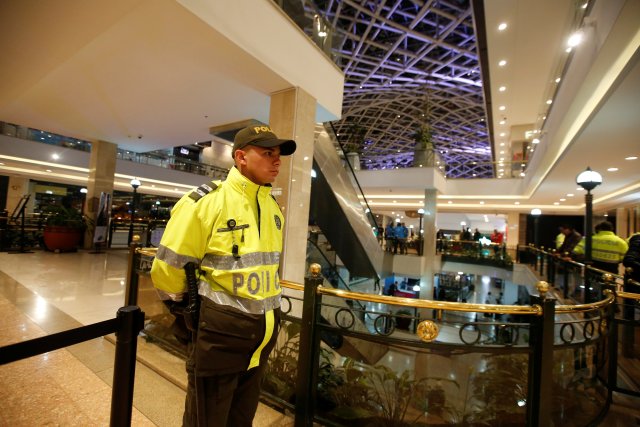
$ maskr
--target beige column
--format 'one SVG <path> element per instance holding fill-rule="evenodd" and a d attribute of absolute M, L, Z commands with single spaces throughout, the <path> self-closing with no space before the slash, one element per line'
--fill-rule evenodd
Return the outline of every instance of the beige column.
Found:
<path fill-rule="evenodd" d="M 436 224 L 437 202 L 437 189 L 425 189 L 425 196 L 423 206 L 425 212 L 422 223 L 422 227 L 424 231 L 423 236 L 423 267 L 422 269 L 423 273 L 420 285 L 420 295 L 421 299 L 432 299 L 434 282 L 434 274 L 439 265 L 440 256 L 436 256 Z"/>
<path fill-rule="evenodd" d="M 616 222 L 615 226 L 616 234 L 621 238 L 625 239 L 630 236 L 629 229 L 629 209 L 623 208 L 616 208 Z"/>
<path fill-rule="evenodd" d="M 313 154 L 316 105 L 316 100 L 302 89 L 298 88 L 291 88 L 271 95 L 270 118 L 270 126 L 279 138 L 290 138 L 295 140 L 297 144 L 296 152 L 291 156 L 282 157 L 282 162 L 279 176 L 273 185 L 277 199 L 285 218 L 284 247 L 281 262 L 281 278 L 303 284 L 305 273 L 307 240 Z"/>
<path fill-rule="evenodd" d="M 103 141 L 93 141 L 91 150 L 88 182 L 85 207 L 83 213 L 95 222 L 99 206 L 100 194 L 103 192 L 112 194 L 114 187 L 114 181 L 117 153 L 116 154 L 117 145 L 115 144 Z M 85 234 L 84 248 L 91 248 L 93 239 L 93 232 Z"/>
<path fill-rule="evenodd" d="M 507 234 L 506 243 L 507 249 L 511 251 L 515 251 L 519 243 L 519 237 L 520 239 L 519 230 L 520 214 L 517 212 L 510 212 L 507 216 Z"/>

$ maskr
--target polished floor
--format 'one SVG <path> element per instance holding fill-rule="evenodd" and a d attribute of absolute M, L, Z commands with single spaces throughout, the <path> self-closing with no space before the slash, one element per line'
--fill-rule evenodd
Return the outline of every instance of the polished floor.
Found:
<path fill-rule="evenodd" d="M 40 251 L 21 254 L 0 253 L 0 347 L 13 343 L 113 318 L 124 302 L 127 255 L 126 250 L 113 250 L 106 253 L 94 254 L 85 251 L 58 254 Z M 0 367 L 0 426 L 86 426 L 109 425 L 114 353 L 113 336 L 107 336 Z M 181 426 L 186 377 L 182 360 L 139 338 L 132 426 Z M 636 399 L 619 396 L 602 426 L 625 426 L 640 425 Z M 253 426 L 288 426 L 293 424 L 291 418 L 261 404 Z M 390 354 L 380 362 L 387 365 L 412 364 L 411 360 L 396 354 L 392 362 Z M 491 287 L 478 286 L 472 301 L 484 301 Z M 374 289 L 357 289 L 370 292 Z"/>
<path fill-rule="evenodd" d="M 124 305 L 124 296 L 127 253 L 122 250 L 94 255 L 85 251 L 58 254 L 42 251 L 14 254 L 0 251 L 0 347 L 10 344 L 113 318 L 120 307 Z M 115 347 L 113 336 L 108 336 L 5 365 L 0 366 L 0 426 L 104 426 L 109 425 Z M 139 339 L 132 422 L 133 426 L 180 426 L 183 410 L 186 380 L 183 361 Z M 292 426 L 292 419 L 261 404 L 253 426 Z"/>

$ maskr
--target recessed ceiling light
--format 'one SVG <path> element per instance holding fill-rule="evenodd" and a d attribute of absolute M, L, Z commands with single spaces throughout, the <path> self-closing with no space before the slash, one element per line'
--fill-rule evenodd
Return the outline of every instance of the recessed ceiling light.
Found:
<path fill-rule="evenodd" d="M 501 156 L 500 161 L 504 161 L 504 158 L 502 157 Z"/>
<path fill-rule="evenodd" d="M 609 168 L 608 167 L 607 171 L 612 172 L 618 171 L 620 169 L 613 167 Z"/>
<path fill-rule="evenodd" d="M 501 125 L 504 125 L 506 122 L 506 120 L 502 120 L 498 123 Z"/>
<path fill-rule="evenodd" d="M 507 28 L 507 24 L 503 22 L 498 25 L 498 29 L 499 31 L 503 31 Z"/>
<path fill-rule="evenodd" d="M 566 53 L 570 53 L 572 50 L 571 46 L 570 48 L 569 46 L 565 51 Z"/>
<path fill-rule="evenodd" d="M 500 154 L 504 154 L 504 151 L 500 151 Z"/>
<path fill-rule="evenodd" d="M 480 201 L 480 204 L 483 205 L 484 205 L 485 202 L 484 201 Z"/>
<path fill-rule="evenodd" d="M 572 193 L 567 193 L 566 197 L 567 196 L 568 197 L 572 197 L 575 195 Z"/>
<path fill-rule="evenodd" d="M 503 143 L 500 143 L 500 145 L 501 147 L 505 145 L 504 141 Z"/>
<path fill-rule="evenodd" d="M 501 111 L 503 111 L 507 108 L 504 106 L 500 106 L 499 109 Z"/>
<path fill-rule="evenodd" d="M 553 101 L 550 99 L 549 98 L 546 102 L 547 106 L 548 105 L 552 104 Z"/>
<path fill-rule="evenodd" d="M 499 91 L 502 92 L 506 91 L 506 87 L 505 86 L 501 86 L 500 88 L 499 86 Z"/>
<path fill-rule="evenodd" d="M 628 156 L 630 157 L 626 157 L 625 160 L 635 160 L 639 158 L 636 156 Z"/>
<path fill-rule="evenodd" d="M 566 201 L 566 199 L 564 198 L 560 198 L 562 199 L 558 199 L 562 202 Z"/>
<path fill-rule="evenodd" d="M 561 80 L 561 78 L 559 77 L 555 79 L 555 83 L 559 83 Z"/>
<path fill-rule="evenodd" d="M 504 169 L 499 169 L 499 172 L 504 172 Z"/>
<path fill-rule="evenodd" d="M 515 205 L 520 205 L 520 202 L 514 202 Z"/>
<path fill-rule="evenodd" d="M 567 46 L 571 48 L 571 47 L 575 47 L 579 45 L 582 41 L 583 37 L 583 35 L 581 31 L 577 31 L 570 36 L 567 41 Z"/>
<path fill-rule="evenodd" d="M 49 169 L 44 170 L 49 173 L 50 173 L 53 171 Z"/>
<path fill-rule="evenodd" d="M 478 175 L 475 173 L 471 176 L 475 176 L 474 177 Z"/>
<path fill-rule="evenodd" d="M 580 187 L 579 187 L 577 188 L 576 189 L 576 190 L 581 191 L 585 191 L 584 188 Z"/>
<path fill-rule="evenodd" d="M 539 144 L 540 142 L 541 141 L 537 138 L 535 138 L 532 140 L 532 144 Z"/>
<path fill-rule="evenodd" d="M 501 135 L 499 136 L 503 137 L 507 134 L 503 132 L 499 134 Z"/>
<path fill-rule="evenodd" d="M 559 202 L 555 202 L 552 204 L 556 205 L 559 205 Z"/>
<path fill-rule="evenodd" d="M 453 203 L 450 199 L 448 202 L 448 204 L 452 204 Z"/>
<path fill-rule="evenodd" d="M 522 177 L 524 177 L 526 175 L 525 172 L 521 172 L 520 175 Z"/>
<path fill-rule="evenodd" d="M 505 60 L 500 60 L 498 63 L 499 66 L 502 67 L 506 65 L 507 63 L 507 61 Z"/>
<path fill-rule="evenodd" d="M 52 159 L 57 160 L 61 157 L 57 154 L 55 153 L 51 155 Z"/>

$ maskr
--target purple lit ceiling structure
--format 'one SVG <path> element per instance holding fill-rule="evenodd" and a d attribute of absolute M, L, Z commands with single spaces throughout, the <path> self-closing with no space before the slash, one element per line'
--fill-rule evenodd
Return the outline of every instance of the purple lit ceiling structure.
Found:
<path fill-rule="evenodd" d="M 331 43 L 335 61 L 345 73 L 345 82 L 342 120 L 334 123 L 334 128 L 349 151 L 357 151 L 363 169 L 375 169 L 418 166 L 418 157 L 414 163 L 416 133 L 426 124 L 431 131 L 433 145 L 446 165 L 446 176 L 454 178 L 489 177 L 494 176 L 490 138 L 487 130 L 482 83 L 472 8 L 469 0 L 428 1 L 386 0 L 308 0 L 307 13 L 316 13 L 323 17 L 333 31 Z"/>

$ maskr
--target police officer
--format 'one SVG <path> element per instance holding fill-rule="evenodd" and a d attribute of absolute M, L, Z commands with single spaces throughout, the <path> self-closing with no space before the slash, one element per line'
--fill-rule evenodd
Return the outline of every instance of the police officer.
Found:
<path fill-rule="evenodd" d="M 613 233 L 613 223 L 605 221 L 595 227 L 596 232 L 592 237 L 592 254 L 593 267 L 613 273 L 618 275 L 618 264 L 622 261 L 624 256 L 628 249 L 627 242 Z M 584 254 L 584 250 L 585 240 L 583 239 L 574 247 L 574 254 L 581 258 Z"/>
<path fill-rule="evenodd" d="M 253 126 L 242 129 L 236 134 L 232 151 L 235 164 L 225 181 L 212 181 L 184 195 L 175 205 L 160 244 L 151 272 L 154 285 L 164 297 L 178 302 L 186 297 L 184 265 L 194 261 L 198 266 L 198 290 L 200 305 L 195 341 L 190 344 L 187 365 L 188 385 L 183 422 L 184 426 L 251 426 L 257 407 L 261 380 L 268 356 L 277 339 L 280 316 L 281 291 L 278 274 L 284 224 L 283 217 L 278 205 L 271 195 L 271 184 L 279 174 L 280 156 L 292 155 L 296 148 L 295 141 L 279 139 L 268 126 Z"/>

